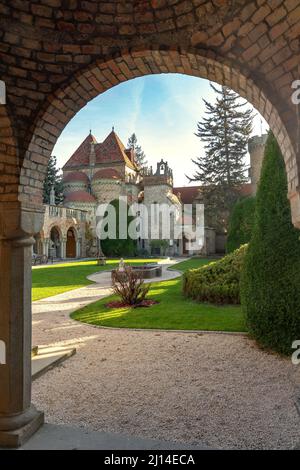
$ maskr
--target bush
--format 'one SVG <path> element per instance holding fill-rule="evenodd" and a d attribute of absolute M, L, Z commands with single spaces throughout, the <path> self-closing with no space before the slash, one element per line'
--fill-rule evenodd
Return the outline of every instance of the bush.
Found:
<path fill-rule="evenodd" d="M 256 198 L 256 204 L 255 219 L 252 236 L 245 259 L 245 263 L 241 281 L 241 297 L 243 309 L 246 315 L 247 326 L 251 334 L 263 346 L 285 354 L 291 354 L 291 347 L 294 340 L 300 339 L 300 243 L 299 238 L 300 232 L 292 225 L 290 206 L 287 196 L 287 181 L 284 162 L 278 145 L 272 133 L 270 133 L 266 145 L 261 177 Z"/>
<path fill-rule="evenodd" d="M 123 271 L 115 270 L 112 284 L 114 293 L 120 296 L 125 305 L 137 306 L 142 303 L 145 299 L 150 287 L 150 284 L 146 285 L 143 279 L 130 267 L 125 266 Z"/>
<path fill-rule="evenodd" d="M 191 269 L 184 273 L 183 278 L 183 291 L 185 295 L 199 301 L 220 304 L 240 304 L 240 280 L 243 263 L 247 247 L 246 244 L 237 250 L 221 259 L 197 269 Z"/>
<path fill-rule="evenodd" d="M 158 254 L 164 256 L 165 256 L 167 249 L 169 245 L 168 241 L 163 239 L 154 239 L 150 241 L 151 253 L 152 254 Z"/>
<path fill-rule="evenodd" d="M 229 227 L 226 248 L 227 253 L 230 253 L 237 249 L 242 245 L 250 242 L 254 222 L 255 202 L 255 197 L 247 197 L 238 201 L 235 205 L 232 211 L 229 222 Z"/>

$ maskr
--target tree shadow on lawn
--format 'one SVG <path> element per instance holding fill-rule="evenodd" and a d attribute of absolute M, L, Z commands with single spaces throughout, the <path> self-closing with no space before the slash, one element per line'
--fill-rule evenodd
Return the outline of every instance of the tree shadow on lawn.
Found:
<path fill-rule="evenodd" d="M 164 281 L 153 284 L 148 294 L 148 298 L 156 300 L 160 303 L 144 309 L 136 309 L 128 307 L 118 308 L 108 308 L 106 304 L 119 299 L 115 295 L 107 297 L 89 305 L 71 314 L 73 319 L 86 323 L 101 326 L 106 326 L 124 328 L 170 329 L 220 331 L 246 332 L 246 328 L 243 314 L 240 306 L 232 305 L 218 305 L 199 303 L 183 296 L 182 291 L 182 284 L 180 278 L 168 281 Z"/>

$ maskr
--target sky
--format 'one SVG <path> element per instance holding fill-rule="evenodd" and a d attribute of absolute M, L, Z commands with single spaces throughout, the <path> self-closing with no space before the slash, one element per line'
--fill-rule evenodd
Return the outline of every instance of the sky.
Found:
<path fill-rule="evenodd" d="M 193 134 L 197 131 L 197 122 L 201 120 L 205 114 L 205 106 L 203 102 L 203 98 L 210 102 L 215 102 L 215 93 L 211 89 L 207 80 L 180 74 L 161 74 L 141 77 L 124 82 L 108 90 L 91 101 L 77 113 L 65 128 L 52 151 L 57 158 L 60 169 L 89 133 L 90 129 L 98 142 L 102 142 L 111 131 L 113 126 L 116 132 L 125 146 L 130 135 L 135 131 L 138 141 L 145 153 L 149 164 L 156 168 L 156 162 L 164 158 L 173 170 L 174 186 L 189 186 L 189 181 L 186 175 L 192 176 L 196 168 L 192 160 L 203 154 L 204 149 L 200 139 Z M 260 134 L 268 129 L 267 124 L 257 111 L 255 112 L 253 135 Z"/>

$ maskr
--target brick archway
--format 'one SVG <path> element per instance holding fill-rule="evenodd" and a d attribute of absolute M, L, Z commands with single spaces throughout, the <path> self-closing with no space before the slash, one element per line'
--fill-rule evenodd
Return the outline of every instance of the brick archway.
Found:
<path fill-rule="evenodd" d="M 78 110 L 94 97 L 120 82 L 148 74 L 174 72 L 190 74 L 226 84 L 246 98 L 266 119 L 277 138 L 285 158 L 293 220 L 294 224 L 300 227 L 300 179 L 299 118 L 296 105 L 291 102 L 292 82 L 300 78 L 300 8 L 298 0 L 147 0 L 125 2 L 121 0 L 42 0 L 38 2 L 0 0 L 0 79 L 6 82 L 7 105 L 0 105 L 0 264 L 6 275 L 0 284 L 2 307 L 0 314 L 1 339 L 6 351 L 6 365 L 0 364 L 0 445 L 18 445 L 39 427 L 44 417 L 31 406 L 30 371 L 31 347 L 31 248 L 34 242 L 32 235 L 41 231 L 43 218 L 41 196 L 46 166 L 53 147 L 62 130 Z"/>
<path fill-rule="evenodd" d="M 192 49 L 188 52 L 173 50 L 141 50 L 137 49 L 103 61 L 97 61 L 90 66 L 72 76 L 68 84 L 60 88 L 50 96 L 30 130 L 31 139 L 28 144 L 21 171 L 25 184 L 20 184 L 19 189 L 21 201 L 26 201 L 28 195 L 32 201 L 32 185 L 35 189 L 34 200 L 37 204 L 41 202 L 41 186 L 44 176 L 48 159 L 59 136 L 65 127 L 75 114 L 91 100 L 108 89 L 124 81 L 150 74 L 167 73 L 180 73 L 208 79 L 215 82 L 229 86 L 247 100 L 258 110 L 268 123 L 276 136 L 285 159 L 289 186 L 289 194 L 294 212 L 294 222 L 298 224 L 296 203 L 298 183 L 298 168 L 296 154 L 296 147 L 275 105 L 267 94 L 261 89 L 255 81 L 245 76 L 237 65 L 233 65 L 231 61 L 216 57 L 212 59 L 209 54 Z M 28 185 L 28 176 L 30 168 L 30 179 Z"/>
<path fill-rule="evenodd" d="M 146 0 L 125 3 L 121 0 L 86 1 L 82 0 L 43 0 L 38 4 L 27 1 L 9 3 L 4 0 L 0 0 L 0 8 L 3 33 L 0 40 L 1 77 L 7 84 L 7 101 L 16 137 L 20 161 L 24 161 L 20 182 L 19 201 L 39 206 L 43 168 L 60 131 L 55 130 L 57 121 L 60 128 L 74 115 L 74 102 L 77 110 L 95 96 L 121 81 L 145 74 L 175 71 L 209 78 L 227 84 L 244 96 L 266 117 L 278 140 L 285 156 L 289 182 L 289 191 L 294 223 L 300 226 L 299 176 L 299 123 L 296 106 L 291 102 L 291 83 L 299 78 L 300 68 L 299 20 L 300 6 L 296 0 L 258 0 Z M 4 200 L 7 189 L 1 187 L 0 200 Z M 16 164 L 14 172 L 20 171 L 20 165 Z"/>

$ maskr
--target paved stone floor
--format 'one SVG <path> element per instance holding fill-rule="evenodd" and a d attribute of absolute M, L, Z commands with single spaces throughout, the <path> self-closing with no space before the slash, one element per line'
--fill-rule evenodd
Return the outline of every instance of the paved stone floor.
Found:
<path fill-rule="evenodd" d="M 101 432 L 91 431 L 74 427 L 61 425 L 45 424 L 26 444 L 21 447 L 21 450 L 170 450 L 174 449 L 203 450 L 208 450 L 207 446 L 199 444 L 194 446 L 173 442 L 151 439 L 146 439 L 123 435 Z"/>
<path fill-rule="evenodd" d="M 131 436 L 135 438 L 152 439 L 196 445 L 205 444 L 213 448 L 293 448 L 300 440 L 300 421 L 294 404 L 297 387 L 300 383 L 300 368 L 292 365 L 291 361 L 262 351 L 244 335 L 238 335 L 189 332 L 137 331 L 117 329 L 103 329 L 75 322 L 69 318 L 70 312 L 109 293 L 110 289 L 109 275 L 101 272 L 96 279 L 100 283 L 33 303 L 33 343 L 41 345 L 77 346 L 77 354 L 61 365 L 35 381 L 33 385 L 33 400 L 37 406 L 46 412 L 46 422 L 78 427 L 87 430 Z M 164 266 L 164 276 L 176 276 Z"/>

